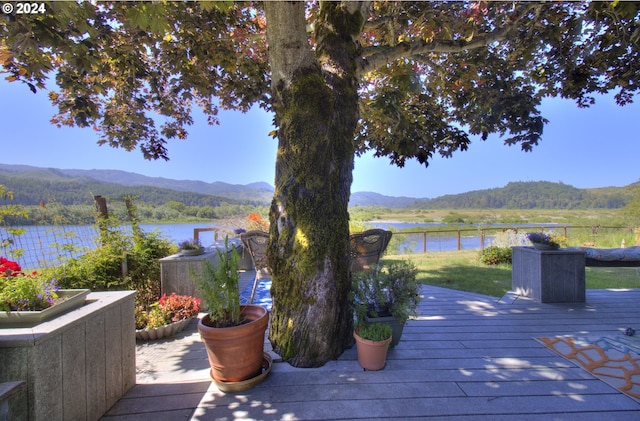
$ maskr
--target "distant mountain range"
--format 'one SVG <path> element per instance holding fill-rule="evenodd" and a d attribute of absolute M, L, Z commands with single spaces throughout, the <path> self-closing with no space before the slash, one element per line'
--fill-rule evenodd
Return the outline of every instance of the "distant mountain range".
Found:
<path fill-rule="evenodd" d="M 15 204 L 38 204 L 45 194 L 62 203 L 71 202 L 79 203 L 86 200 L 88 191 L 105 196 L 127 194 L 140 196 L 140 201 L 162 204 L 168 200 L 179 201 L 189 205 L 214 206 L 223 199 L 233 203 L 270 204 L 274 188 L 264 181 L 243 185 L 218 182 L 209 183 L 195 180 L 178 180 L 159 177 L 150 177 L 135 173 L 117 170 L 86 170 L 45 168 L 23 165 L 0 164 L 0 183 L 16 193 Z M 371 192 L 352 192 L 350 205 L 401 208 L 411 207 L 432 209 L 487 208 L 616 208 L 624 206 L 631 197 L 626 187 L 580 189 L 562 183 L 540 182 L 511 182 L 504 187 L 443 196 L 431 199 L 423 199 L 408 197 L 393 197 Z"/>
<path fill-rule="evenodd" d="M 270 203 L 274 190 L 273 186 L 265 182 L 257 182 L 245 185 L 216 182 L 209 183 L 195 180 L 178 180 L 159 177 L 151 177 L 135 173 L 117 170 L 86 170 L 46 168 L 24 165 L 0 164 L 0 176 L 13 177 L 51 182 L 70 182 L 84 184 L 90 184 L 96 182 L 132 187 L 145 186 L 182 192 L 187 192 L 215 196 L 242 201 L 250 200 L 264 204 Z M 409 206 L 416 202 L 417 198 L 401 197 L 392 197 L 370 192 L 359 192 L 351 194 L 351 205 L 370 206 L 381 206 L 399 208 Z M 3 181 L 0 177 L 0 185 Z"/>
<path fill-rule="evenodd" d="M 270 203 L 274 188 L 267 183 L 253 183 L 246 185 L 238 185 L 219 182 L 208 183 L 194 180 L 177 180 L 160 177 L 150 177 L 135 173 L 117 170 L 86 170 L 45 168 L 23 165 L 0 164 L 0 176 L 37 180 L 53 183 L 75 183 L 81 185 L 92 185 L 96 182 L 131 187 L 145 186 L 159 189 L 193 193 L 216 196 L 241 201 L 250 201 L 262 203 Z M 102 191 L 98 188 L 96 192 Z"/>

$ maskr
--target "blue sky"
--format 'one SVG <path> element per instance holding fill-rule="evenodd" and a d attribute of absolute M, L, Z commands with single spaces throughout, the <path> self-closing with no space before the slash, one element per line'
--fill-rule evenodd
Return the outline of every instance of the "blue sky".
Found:
<path fill-rule="evenodd" d="M 639 181 L 640 144 L 639 140 L 640 100 L 625 107 L 618 107 L 611 96 L 597 98 L 597 104 L 588 109 L 580 109 L 571 101 L 551 98 L 543 103 L 543 115 L 551 122 L 545 127 L 542 142 L 530 153 L 521 152 L 519 146 L 506 147 L 498 136 L 490 136 L 487 141 L 475 140 L 467 152 L 459 152 L 449 159 L 435 158 L 427 169 L 413 160 L 402 169 L 391 166 L 386 158 L 373 158 L 371 154 L 356 159 L 352 191 L 371 191 L 392 196 L 431 197 L 503 186 L 512 181 L 542 181 L 562 182 L 579 188 L 623 186 Z M 277 141 L 270 136 L 272 116 L 257 108 L 246 114 L 235 112 L 221 112 L 219 126 L 209 126 L 199 111 L 195 115 L 196 124 L 190 127 L 188 140 L 169 142 L 169 161 L 146 161 L 139 151 L 128 152 L 96 144 L 97 134 L 91 129 L 65 128 L 59 129 L 48 122 L 54 112 L 44 91 L 34 95 L 27 87 L 17 83 L 9 83 L 0 76 L 0 116 L 2 153 L 0 163 L 69 169 L 115 169 L 143 174 L 148 176 L 241 184 L 263 181 L 273 185 Z"/>

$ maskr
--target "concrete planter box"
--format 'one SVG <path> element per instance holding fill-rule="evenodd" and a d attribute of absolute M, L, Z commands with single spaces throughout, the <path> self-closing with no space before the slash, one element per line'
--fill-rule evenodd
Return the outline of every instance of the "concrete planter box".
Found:
<path fill-rule="evenodd" d="M 85 302 L 86 296 L 90 293 L 89 289 L 64 289 L 57 292 L 58 297 L 66 299 L 65 301 L 43 310 L 39 311 L 4 311 L 0 312 L 0 328 L 32 327 L 38 324 L 51 319 L 61 314 L 82 306 Z"/>
<path fill-rule="evenodd" d="M 45 421 L 56 420 L 98 420 L 130 389 L 135 385 L 135 348 L 134 291 L 90 292 L 85 305 L 30 328 L 14 328 L 0 329 L 0 382 L 25 382 L 26 386 L 9 401 L 9 420 Z"/>
<path fill-rule="evenodd" d="M 160 259 L 161 279 L 161 292 L 169 295 L 172 293 L 191 296 L 202 299 L 202 295 L 195 285 L 195 281 L 190 276 L 191 269 L 197 274 L 201 273 L 206 261 L 209 261 L 214 267 L 219 263 L 217 248 L 208 248 L 201 254 L 194 256 L 186 256 L 179 253 Z M 253 265 L 250 254 L 244 251 L 239 239 L 229 239 L 229 247 L 235 247 L 240 254 L 241 258 L 239 265 L 240 269 L 252 269 Z M 225 246 L 220 244 L 219 249 Z"/>
<path fill-rule="evenodd" d="M 530 297 L 538 302 L 547 303 L 585 302 L 585 255 L 583 251 L 579 251 L 563 249 L 545 251 L 527 247 L 513 247 L 512 268 L 512 288 L 517 294 Z"/>

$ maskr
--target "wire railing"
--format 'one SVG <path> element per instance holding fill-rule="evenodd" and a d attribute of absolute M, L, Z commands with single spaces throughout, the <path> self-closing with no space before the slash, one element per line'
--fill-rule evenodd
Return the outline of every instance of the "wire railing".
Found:
<path fill-rule="evenodd" d="M 474 249 L 481 250 L 493 244 L 495 236 L 502 232 L 510 230 L 517 232 L 550 231 L 566 238 L 569 245 L 583 245 L 602 248 L 628 246 L 640 244 L 640 231 L 634 227 L 596 225 L 592 226 L 550 226 L 546 225 L 534 226 L 530 225 L 524 226 L 513 225 L 496 227 L 487 226 L 479 227 L 464 227 L 441 229 L 423 229 L 393 230 L 393 237 L 387 249 L 387 253 L 402 254 L 420 253 Z M 97 246 L 97 233 L 94 225 L 48 225 L 46 226 L 29 226 L 21 235 L 13 236 L 10 245 L 0 241 L 0 256 L 11 258 L 18 258 L 21 265 L 27 268 L 37 268 L 54 266 L 67 258 L 76 256 Z M 221 230 L 217 228 L 190 228 L 196 238 L 201 238 L 201 234 L 205 233 L 217 240 Z M 5 228 L 0 227 L 0 239 L 8 238 Z M 171 225 L 162 225 L 164 233 L 171 232 Z M 176 230 L 182 224 L 175 224 Z M 180 239 L 184 234 L 177 234 Z"/>
<path fill-rule="evenodd" d="M 552 226 L 544 225 L 536 226 L 528 225 L 524 227 L 515 225 L 508 227 L 474 227 L 449 229 L 409 230 L 393 230 L 393 240 L 389 247 L 391 252 L 408 253 L 418 253 L 470 249 L 483 249 L 491 244 L 496 234 L 507 231 L 522 232 L 552 232 L 557 235 L 564 237 L 569 244 L 596 247 L 622 247 L 640 244 L 640 231 L 635 227 L 594 225 L 590 226 Z"/>

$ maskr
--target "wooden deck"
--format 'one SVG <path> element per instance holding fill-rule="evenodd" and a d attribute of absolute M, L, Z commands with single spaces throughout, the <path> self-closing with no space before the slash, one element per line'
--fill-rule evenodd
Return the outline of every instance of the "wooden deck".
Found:
<path fill-rule="evenodd" d="M 558 335 L 613 335 L 630 326 L 640 330 L 640 290 L 588 290 L 585 304 L 541 304 L 509 294 L 501 299 L 434 287 L 424 286 L 419 319 L 408 321 L 400 344 L 390 351 L 386 368 L 377 372 L 363 371 L 357 364 L 355 347 L 347 351 L 337 360 L 315 369 L 298 369 L 282 362 L 274 364 L 272 371 L 262 384 L 244 392 L 223 394 L 210 381 L 206 356 L 194 323 L 175 339 L 138 344 L 137 354 L 138 384 L 105 415 L 103 421 L 178 420 L 374 420 L 437 419 L 458 420 L 640 420 L 640 403 L 618 391 L 535 341 L 535 337 Z"/>

